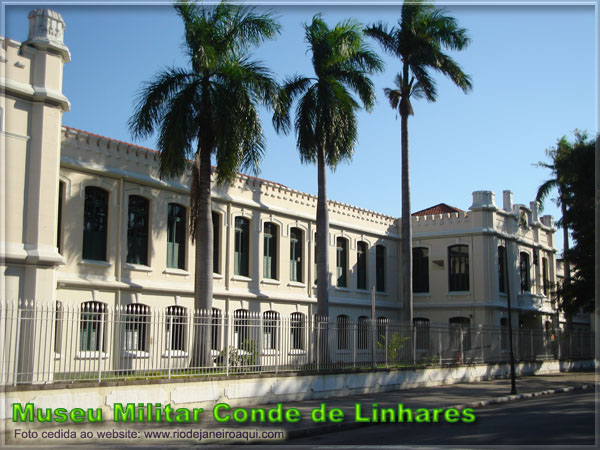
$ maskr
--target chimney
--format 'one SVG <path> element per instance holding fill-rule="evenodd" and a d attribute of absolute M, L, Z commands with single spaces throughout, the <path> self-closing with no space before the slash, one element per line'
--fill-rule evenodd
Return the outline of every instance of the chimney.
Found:
<path fill-rule="evenodd" d="M 495 194 L 491 191 L 475 191 L 472 193 L 473 199 L 473 203 L 470 207 L 471 210 L 478 208 L 496 208 L 494 201 Z"/>
<path fill-rule="evenodd" d="M 512 212 L 513 206 L 513 195 L 512 191 L 508 190 L 504 190 L 503 193 L 503 209 L 508 212 Z"/>
<path fill-rule="evenodd" d="M 532 212 L 532 223 L 534 223 L 534 224 L 539 222 L 539 203 L 536 201 L 532 201 L 534 202 L 530 202 L 530 208 Z"/>

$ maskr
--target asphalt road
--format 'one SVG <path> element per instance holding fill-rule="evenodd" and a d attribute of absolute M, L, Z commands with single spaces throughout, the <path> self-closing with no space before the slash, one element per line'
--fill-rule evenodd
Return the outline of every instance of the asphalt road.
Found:
<path fill-rule="evenodd" d="M 361 428 L 291 440 L 286 443 L 293 445 L 327 446 L 332 445 L 359 445 L 371 447 L 382 445 L 445 445 L 468 446 L 491 445 L 595 445 L 595 391 L 585 391 L 560 394 L 494 405 L 475 410 L 476 418 L 475 423 L 440 423 L 418 424 L 412 423 L 378 424 Z"/>

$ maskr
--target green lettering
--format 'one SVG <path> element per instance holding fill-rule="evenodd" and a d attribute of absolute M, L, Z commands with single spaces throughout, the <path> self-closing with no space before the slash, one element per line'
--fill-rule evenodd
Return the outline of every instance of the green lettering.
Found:
<path fill-rule="evenodd" d="M 79 408 L 75 408 L 71 410 L 70 415 L 71 421 L 78 423 L 83 422 L 85 418 L 85 413 L 83 409 Z"/>
<path fill-rule="evenodd" d="M 213 416 L 216 421 L 221 423 L 226 422 L 230 420 L 230 416 L 228 415 L 224 417 L 219 416 L 219 410 L 222 409 L 230 410 L 231 408 L 228 404 L 224 403 L 219 403 L 214 406 L 213 411 Z"/>
<path fill-rule="evenodd" d="M 54 420 L 55 422 L 62 423 L 67 422 L 68 418 L 67 410 L 63 408 L 57 408 L 54 412 L 55 417 Z"/>
<path fill-rule="evenodd" d="M 114 422 L 134 422 L 135 412 L 135 404 L 129 402 L 124 410 L 122 403 L 114 403 Z"/>
<path fill-rule="evenodd" d="M 21 404 L 17 403 L 13 403 L 12 420 L 14 422 L 34 422 L 34 403 L 27 403 L 24 409 Z"/>
<path fill-rule="evenodd" d="M 462 410 L 462 417 L 463 415 L 462 421 L 466 423 L 471 423 L 475 421 L 476 419 L 473 408 L 466 408 Z"/>
<path fill-rule="evenodd" d="M 188 409 L 186 408 L 180 408 L 175 411 L 175 421 L 179 423 L 184 422 L 190 422 L 190 413 Z"/>
<path fill-rule="evenodd" d="M 367 417 L 362 417 L 361 412 L 361 404 L 357 403 L 355 403 L 355 422 L 370 422 L 370 419 Z"/>
<path fill-rule="evenodd" d="M 446 421 L 452 423 L 456 423 L 459 419 L 459 413 L 457 409 L 453 408 L 450 408 L 445 411 L 444 416 Z"/>
<path fill-rule="evenodd" d="M 290 408 L 290 409 L 286 411 L 285 416 L 286 421 L 291 423 L 295 423 L 299 421 L 301 416 L 300 411 L 296 408 Z"/>
<path fill-rule="evenodd" d="M 430 412 L 428 409 L 420 408 L 422 409 L 418 409 L 415 411 L 416 415 L 415 420 L 417 423 L 430 422 Z"/>
<path fill-rule="evenodd" d="M 332 422 L 337 423 L 343 421 L 344 414 L 342 410 L 338 408 L 333 408 L 329 413 L 329 420 Z"/>

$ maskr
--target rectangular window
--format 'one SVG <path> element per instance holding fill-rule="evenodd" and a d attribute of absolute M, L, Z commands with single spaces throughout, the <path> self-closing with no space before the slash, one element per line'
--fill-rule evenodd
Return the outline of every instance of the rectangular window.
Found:
<path fill-rule="evenodd" d="M 249 277 L 249 220 L 242 217 L 236 217 L 235 222 L 234 258 L 234 275 Z"/>
<path fill-rule="evenodd" d="M 264 223 L 264 238 L 263 273 L 263 277 L 269 279 L 277 279 L 277 227 L 271 223 Z"/>
<path fill-rule="evenodd" d="M 218 213 L 212 211 L 213 236 L 213 273 L 220 274 L 219 260 L 220 238 L 220 217 Z"/>
<path fill-rule="evenodd" d="M 450 338 L 451 344 L 451 349 L 457 351 L 461 350 L 466 351 L 471 349 L 471 340 L 470 319 L 463 317 L 454 317 L 449 320 L 450 330 L 451 334 Z"/>
<path fill-rule="evenodd" d="M 346 315 L 339 315 L 336 320 L 337 324 L 337 348 L 340 350 L 345 350 L 349 348 L 349 317 Z"/>
<path fill-rule="evenodd" d="M 542 258 L 542 274 L 543 290 L 543 294 L 548 297 L 549 285 L 548 265 L 548 261 L 546 257 Z"/>
<path fill-rule="evenodd" d="M 242 350 L 250 349 L 251 345 L 249 341 L 249 328 L 248 311 L 243 309 L 239 309 L 234 312 L 234 327 L 233 325 L 234 333 L 234 341 L 233 343 L 235 348 Z"/>
<path fill-rule="evenodd" d="M 292 228 L 290 232 L 290 280 L 296 282 L 303 282 L 302 265 L 302 247 L 303 241 L 302 234 L 302 230 L 296 228 Z"/>
<path fill-rule="evenodd" d="M 430 323 L 429 319 L 423 318 L 414 318 L 413 321 L 415 329 L 416 344 L 416 350 L 425 351 L 429 351 L 430 345 Z"/>
<path fill-rule="evenodd" d="M 369 318 L 365 316 L 359 316 L 357 324 L 357 349 L 369 349 Z"/>
<path fill-rule="evenodd" d="M 376 290 L 379 292 L 385 292 L 385 282 L 386 260 L 386 251 L 385 247 L 381 245 L 376 245 Z"/>
<path fill-rule="evenodd" d="M 521 293 L 530 292 L 530 271 L 529 258 L 529 254 L 521 251 L 520 256 L 520 280 L 521 284 L 520 289 Z"/>
<path fill-rule="evenodd" d="M 336 257 L 337 277 L 337 287 L 347 287 L 347 240 L 343 238 L 337 237 Z"/>
<path fill-rule="evenodd" d="M 367 268 L 368 248 L 367 243 L 362 241 L 357 243 L 357 289 L 367 290 Z"/>
<path fill-rule="evenodd" d="M 263 349 L 277 349 L 277 330 L 279 323 L 279 314 L 274 311 L 268 311 L 263 314 Z"/>
<path fill-rule="evenodd" d="M 106 261 L 107 234 L 108 218 L 108 192 L 98 187 L 88 186 L 85 190 L 84 217 L 83 243 L 82 250 L 82 258 L 91 260 Z"/>
<path fill-rule="evenodd" d="M 185 270 L 186 250 L 186 210 L 184 206 L 178 204 L 170 203 L 168 207 L 167 240 L 167 267 Z"/>
<path fill-rule="evenodd" d="M 59 182 L 58 201 L 57 225 L 57 237 L 56 239 L 58 252 L 62 255 L 62 226 L 63 204 L 63 200 L 65 188 L 65 182 Z"/>
<path fill-rule="evenodd" d="M 506 260 L 505 262 L 506 254 L 506 250 L 504 246 L 498 246 L 498 268 L 499 288 L 499 292 L 506 293 Z"/>
<path fill-rule="evenodd" d="M 132 195 L 129 197 L 128 212 L 127 244 L 128 251 L 126 261 L 133 264 L 148 265 L 148 255 L 149 201 L 143 197 Z"/>
<path fill-rule="evenodd" d="M 428 248 L 419 247 L 417 248 L 413 248 L 413 293 L 429 293 L 429 279 Z"/>
<path fill-rule="evenodd" d="M 449 291 L 469 291 L 469 262 L 468 245 L 455 245 L 448 248 L 449 269 Z"/>

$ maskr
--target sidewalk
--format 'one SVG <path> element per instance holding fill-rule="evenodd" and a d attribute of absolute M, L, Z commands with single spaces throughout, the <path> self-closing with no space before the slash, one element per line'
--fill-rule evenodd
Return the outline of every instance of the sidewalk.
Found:
<path fill-rule="evenodd" d="M 594 389 L 596 382 L 596 373 L 591 372 L 571 372 L 548 375 L 520 377 L 516 379 L 517 396 L 510 396 L 511 379 L 499 379 L 474 383 L 463 383 L 438 387 L 428 387 L 320 400 L 309 400 L 285 403 L 284 407 L 297 407 L 301 412 L 303 420 L 296 424 L 282 424 L 287 433 L 288 440 L 296 438 L 371 425 L 354 422 L 354 404 L 359 403 L 367 407 L 374 403 L 380 407 L 391 407 L 401 403 L 407 408 L 415 409 L 422 408 L 447 408 L 454 407 L 461 409 L 465 407 L 474 408 L 476 413 L 478 408 L 491 404 L 517 400 L 543 395 L 547 395 L 579 389 Z M 310 412 L 322 403 L 329 407 L 342 409 L 347 419 L 338 424 L 317 424 L 310 421 Z"/>

